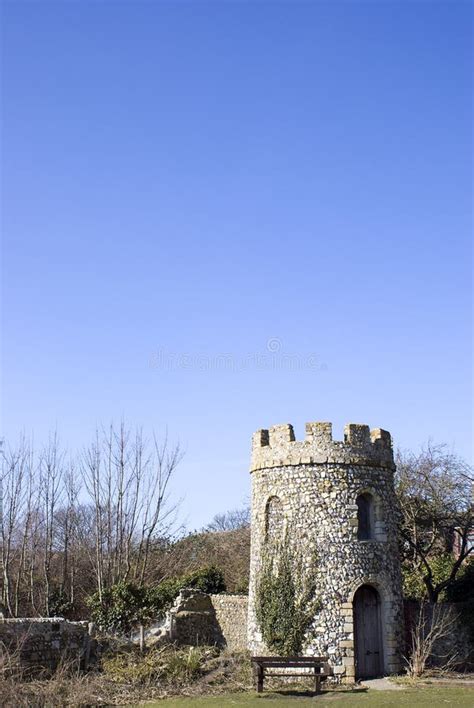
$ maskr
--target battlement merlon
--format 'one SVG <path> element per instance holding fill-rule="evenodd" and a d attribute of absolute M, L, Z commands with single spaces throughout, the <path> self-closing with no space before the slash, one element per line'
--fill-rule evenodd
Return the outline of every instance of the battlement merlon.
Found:
<path fill-rule="evenodd" d="M 306 436 L 304 441 L 296 441 L 293 428 L 290 424 L 276 425 L 268 429 L 262 429 L 256 432 L 253 437 L 251 471 L 267 468 L 305 464 L 324 464 L 329 463 L 376 466 L 394 469 L 392 442 L 390 433 L 380 428 L 370 429 L 368 425 L 349 423 L 344 427 L 344 441 L 332 440 L 332 424 L 328 422 L 311 422 L 306 424 Z"/>

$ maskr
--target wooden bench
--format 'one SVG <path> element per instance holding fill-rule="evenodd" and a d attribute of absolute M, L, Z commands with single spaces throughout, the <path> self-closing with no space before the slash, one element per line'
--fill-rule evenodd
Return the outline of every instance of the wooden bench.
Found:
<path fill-rule="evenodd" d="M 270 677 L 276 676 L 289 678 L 296 677 L 314 677 L 315 685 L 315 693 L 319 695 L 321 688 L 321 682 L 333 674 L 332 670 L 328 663 L 328 657 L 314 657 L 292 656 L 287 657 L 265 656 L 266 657 L 257 656 L 251 658 L 256 685 L 256 689 L 259 694 L 263 691 L 264 680 L 265 676 Z M 304 672 L 282 672 L 282 669 L 294 669 L 307 670 Z M 271 673 L 268 673 L 267 669 L 272 669 Z"/>

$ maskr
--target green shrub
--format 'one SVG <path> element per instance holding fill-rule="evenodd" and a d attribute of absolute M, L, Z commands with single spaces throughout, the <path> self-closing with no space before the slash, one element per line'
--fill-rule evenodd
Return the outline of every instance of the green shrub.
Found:
<path fill-rule="evenodd" d="M 282 655 L 294 655 L 301 653 L 306 633 L 321 603 L 314 597 L 315 588 L 314 577 L 305 577 L 300 559 L 293 557 L 286 541 L 280 548 L 275 550 L 274 556 L 264 554 L 257 586 L 256 601 L 256 616 L 264 641 L 268 648 Z"/>
<path fill-rule="evenodd" d="M 62 588 L 53 588 L 49 597 L 49 615 L 52 617 L 56 617 L 60 616 L 70 618 L 74 613 L 75 608 L 67 595 Z"/>
<path fill-rule="evenodd" d="M 186 683 L 194 679 L 200 675 L 203 658 L 203 653 L 201 648 L 197 647 L 189 647 L 184 650 L 177 651 L 169 656 L 166 666 L 166 677 L 174 682 Z"/>
<path fill-rule="evenodd" d="M 131 630 L 133 626 L 146 620 L 149 615 L 148 593 L 146 587 L 139 587 L 132 583 L 120 582 L 104 590 L 101 597 L 98 592 L 88 598 L 87 603 L 91 610 L 91 618 L 101 629 L 113 632 L 126 632 Z"/>
<path fill-rule="evenodd" d="M 427 600 L 427 589 L 423 579 L 424 569 L 414 569 L 411 563 L 405 561 L 402 565 L 403 593 L 407 599 Z M 445 580 L 449 577 L 453 563 L 453 559 L 451 554 L 440 554 L 430 559 L 430 565 L 433 575 L 433 581 L 436 586 Z M 441 593 L 439 600 L 445 600 L 445 593 Z"/>
<path fill-rule="evenodd" d="M 96 592 L 86 600 L 91 610 L 91 618 L 102 630 L 118 633 L 128 632 L 139 623 L 146 624 L 151 621 L 161 619 L 172 605 L 182 587 L 192 587 L 210 593 L 219 593 L 226 589 L 222 572 L 214 566 L 209 566 L 180 577 L 168 579 L 154 586 L 138 586 L 133 583 L 119 582 L 104 590 L 101 596 Z"/>
<path fill-rule="evenodd" d="M 198 570 L 184 576 L 180 579 L 181 585 L 180 587 L 190 587 L 195 588 L 207 593 L 211 593 L 215 594 L 223 592 L 226 590 L 226 586 L 223 573 L 220 569 L 214 566 L 210 566 Z"/>

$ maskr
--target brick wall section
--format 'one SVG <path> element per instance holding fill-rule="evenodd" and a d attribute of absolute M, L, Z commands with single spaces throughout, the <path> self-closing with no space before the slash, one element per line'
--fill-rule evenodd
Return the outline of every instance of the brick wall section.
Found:
<path fill-rule="evenodd" d="M 61 618 L 31 618 L 11 619 L 0 619 L 0 642 L 10 653 L 17 653 L 22 667 L 27 670 L 43 668 L 54 670 L 62 659 L 69 661 L 77 661 L 81 668 L 85 668 L 90 657 L 91 643 L 87 622 L 70 622 Z"/>
<path fill-rule="evenodd" d="M 225 644 L 230 651 L 246 651 L 248 646 L 247 633 L 248 601 L 248 596 L 244 595 L 233 595 L 218 594 L 210 596 L 215 611 L 216 619 L 219 625 Z"/>

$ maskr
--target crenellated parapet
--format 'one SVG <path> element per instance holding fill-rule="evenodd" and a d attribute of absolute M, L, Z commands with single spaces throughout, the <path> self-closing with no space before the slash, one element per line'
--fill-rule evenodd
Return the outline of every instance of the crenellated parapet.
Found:
<path fill-rule="evenodd" d="M 311 422 L 306 424 L 306 440 L 296 441 L 292 424 L 275 425 L 269 429 L 260 429 L 253 435 L 252 448 L 251 471 L 267 468 L 312 464 L 362 465 L 394 469 L 392 442 L 390 433 L 379 428 L 370 429 L 368 425 L 349 423 L 344 427 L 344 441 L 332 440 L 332 424 L 327 422 Z"/>

